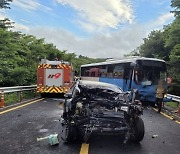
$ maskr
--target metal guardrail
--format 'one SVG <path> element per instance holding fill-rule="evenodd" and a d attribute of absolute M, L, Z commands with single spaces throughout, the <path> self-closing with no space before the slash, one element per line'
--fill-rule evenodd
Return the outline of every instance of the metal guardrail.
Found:
<path fill-rule="evenodd" d="M 0 90 L 0 108 L 3 108 L 5 105 L 4 95 L 5 93 L 9 93 L 18 92 L 19 93 L 20 103 L 23 99 L 23 91 L 26 91 L 35 90 L 37 86 L 36 85 L 33 85 L 29 86 L 23 86 L 9 87 L 1 87 Z"/>
<path fill-rule="evenodd" d="M 180 96 L 177 96 L 169 94 L 167 96 L 168 98 L 172 98 L 172 100 L 180 103 Z"/>
<path fill-rule="evenodd" d="M 32 85 L 30 86 L 23 86 L 9 87 L 1 87 L 0 90 L 0 94 L 3 90 L 4 93 L 19 92 L 24 91 L 35 90 L 36 89 L 36 85 Z"/>

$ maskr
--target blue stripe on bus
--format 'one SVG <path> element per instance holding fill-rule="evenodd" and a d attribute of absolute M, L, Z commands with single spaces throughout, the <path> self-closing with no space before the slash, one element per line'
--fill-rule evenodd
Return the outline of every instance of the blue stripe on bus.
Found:
<path fill-rule="evenodd" d="M 102 82 L 104 82 L 114 84 L 120 87 L 123 87 L 123 79 L 107 78 L 103 77 L 99 77 L 99 81 Z"/>

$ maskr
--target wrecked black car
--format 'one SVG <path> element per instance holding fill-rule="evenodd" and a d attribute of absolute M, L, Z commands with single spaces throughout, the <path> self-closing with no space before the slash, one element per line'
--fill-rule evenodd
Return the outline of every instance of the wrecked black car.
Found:
<path fill-rule="evenodd" d="M 124 92 L 118 87 L 114 85 L 101 82 L 90 81 L 84 80 L 76 81 L 67 94 L 65 94 L 65 98 L 64 109 L 61 121 L 63 127 L 62 136 L 63 140 L 68 143 L 70 142 L 74 142 L 80 139 L 86 142 L 92 133 L 103 134 L 119 135 L 123 135 L 125 144 L 129 139 L 134 142 L 139 142 L 143 140 L 144 134 L 144 125 L 143 121 L 139 116 L 143 113 L 142 108 L 135 99 L 135 93 L 133 93 L 130 101 L 129 94 Z"/>

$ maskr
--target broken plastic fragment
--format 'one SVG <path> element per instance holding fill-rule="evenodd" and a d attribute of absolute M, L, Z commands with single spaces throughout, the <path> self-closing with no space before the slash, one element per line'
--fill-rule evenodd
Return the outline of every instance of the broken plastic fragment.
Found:
<path fill-rule="evenodd" d="M 158 137 L 158 135 L 152 135 L 152 138 L 154 138 Z"/>
<path fill-rule="evenodd" d="M 37 137 L 37 141 L 41 141 L 49 138 L 48 137 L 47 135 L 46 137 L 38 138 Z"/>
<path fill-rule="evenodd" d="M 58 134 L 52 134 L 48 136 L 48 141 L 50 145 L 55 145 L 59 144 Z"/>
<path fill-rule="evenodd" d="M 45 137 L 39 138 L 37 138 L 37 141 L 47 140 L 48 138 L 48 143 L 51 145 L 55 145 L 59 144 L 58 134 L 52 134 L 50 135 Z"/>

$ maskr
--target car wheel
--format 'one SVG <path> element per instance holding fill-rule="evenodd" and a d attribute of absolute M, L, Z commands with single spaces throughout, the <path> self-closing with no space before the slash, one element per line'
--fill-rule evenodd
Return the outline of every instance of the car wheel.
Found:
<path fill-rule="evenodd" d="M 76 141 L 76 127 L 75 126 L 65 125 L 64 124 L 62 139 L 63 139 L 65 143 L 71 143 Z"/>
<path fill-rule="evenodd" d="M 142 119 L 138 117 L 135 121 L 134 124 L 133 129 L 134 133 L 132 139 L 133 142 L 138 143 L 143 140 L 144 134 L 145 132 L 144 123 Z"/>

